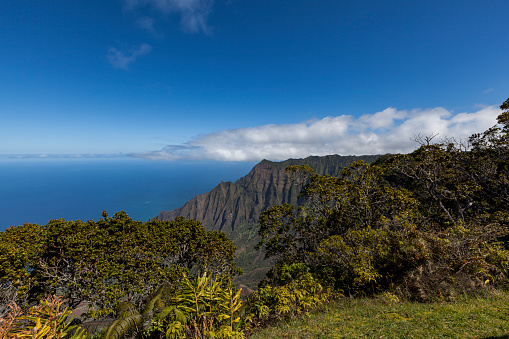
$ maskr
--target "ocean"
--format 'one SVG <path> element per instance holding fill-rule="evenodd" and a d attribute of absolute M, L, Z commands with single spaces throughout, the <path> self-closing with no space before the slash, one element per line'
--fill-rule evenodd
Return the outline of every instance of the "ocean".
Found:
<path fill-rule="evenodd" d="M 193 197 L 209 191 L 222 181 L 234 181 L 247 174 L 256 163 L 250 162 L 171 162 L 153 161 L 126 157 L 106 159 L 22 159 L 0 160 L 0 232 L 11 226 L 29 223 L 47 224 L 49 220 L 63 218 L 67 220 L 99 220 L 103 209 L 110 215 L 122 210 L 126 211 L 133 220 L 147 221 L 157 216 L 160 211 L 176 209 Z"/>

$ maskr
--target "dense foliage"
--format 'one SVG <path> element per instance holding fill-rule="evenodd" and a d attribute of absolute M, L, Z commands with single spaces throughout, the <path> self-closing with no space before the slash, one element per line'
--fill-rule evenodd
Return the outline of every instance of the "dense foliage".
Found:
<path fill-rule="evenodd" d="M 0 338 L 10 338 L 14 339 L 29 338 L 44 339 L 42 338 L 55 339 L 85 339 L 84 330 L 71 323 L 68 319 L 72 312 L 68 307 L 63 307 L 64 301 L 58 297 L 49 297 L 40 301 L 40 304 L 24 310 L 15 303 L 10 304 L 10 309 L 0 321 Z"/>
<path fill-rule="evenodd" d="M 103 211 L 103 218 L 98 221 L 77 221 L 53 220 L 43 226 L 28 224 L 11 228 L 0 234 L 0 284 L 4 290 L 4 297 L 27 303 L 49 294 L 57 294 L 66 298 L 69 306 L 73 308 L 85 301 L 90 307 L 90 315 L 97 316 L 111 314 L 121 299 L 138 305 L 164 281 L 175 282 L 184 273 L 199 274 L 205 270 L 214 271 L 217 276 L 232 276 L 239 272 L 233 260 L 235 248 L 223 233 L 205 230 L 199 222 L 180 218 L 167 222 L 156 220 L 145 222 L 134 221 L 124 212 L 117 213 L 111 218 Z"/>
<path fill-rule="evenodd" d="M 304 313 L 325 302 L 344 293 L 369 295 L 381 293 L 397 300 L 401 297 L 420 300 L 451 299 L 462 293 L 476 293 L 495 287 L 509 287 L 509 99 L 500 106 L 504 112 L 499 116 L 497 125 L 464 141 L 452 139 L 433 142 L 434 137 L 417 137 L 420 147 L 412 153 L 384 156 L 371 165 L 358 161 L 345 168 L 336 176 L 317 174 L 310 166 L 290 166 L 287 170 L 295 175 L 303 187 L 301 195 L 305 203 L 298 207 L 288 204 L 273 206 L 260 216 L 260 247 L 275 264 L 257 291 L 244 301 L 230 279 L 240 272 L 233 260 L 235 247 L 224 233 L 205 230 L 199 222 L 178 217 L 173 221 L 134 221 L 123 211 L 110 217 L 103 211 L 103 218 L 96 222 L 53 220 L 42 226 L 31 224 L 10 228 L 0 235 L 0 335 L 12 338 L 84 338 L 83 329 L 72 327 L 69 319 L 70 309 L 86 303 L 89 308 L 88 315 L 96 317 L 114 316 L 107 330 L 95 336 L 107 339 L 134 338 L 241 338 L 263 326 L 288 317 Z M 35 305 L 43 297 L 50 294 L 60 296 L 46 299 Z"/>
<path fill-rule="evenodd" d="M 191 279 L 185 274 L 177 286 L 172 286 L 166 283 L 160 286 L 157 291 L 146 300 L 143 308 L 140 313 L 133 304 L 126 302 L 120 303 L 118 313 L 120 317 L 110 325 L 104 335 L 104 339 L 114 339 L 121 338 L 131 333 L 135 333 L 145 338 L 245 338 L 240 326 L 239 311 L 242 303 L 239 292 L 231 284 L 231 280 L 214 278 L 206 272 L 201 276 Z"/>
<path fill-rule="evenodd" d="M 275 259 L 276 265 L 269 275 L 266 284 L 277 282 L 281 275 L 281 268 L 292 263 L 305 263 L 324 284 L 349 293 L 373 293 L 391 289 L 414 298 L 425 299 L 447 296 L 452 297 L 459 292 L 483 290 L 489 286 L 507 284 L 509 269 L 509 249 L 507 243 L 509 230 L 509 100 L 500 107 L 506 110 L 498 118 L 499 124 L 481 134 L 472 135 L 466 142 L 449 139 L 434 144 L 431 137 L 418 139 L 422 145 L 411 154 L 388 156 L 371 166 L 361 162 L 354 163 L 340 172 L 338 177 L 317 174 L 306 165 L 287 168 L 305 182 L 302 194 L 307 203 L 297 208 L 288 204 L 275 206 L 263 213 L 260 219 L 261 246 L 265 251 L 266 257 Z"/>

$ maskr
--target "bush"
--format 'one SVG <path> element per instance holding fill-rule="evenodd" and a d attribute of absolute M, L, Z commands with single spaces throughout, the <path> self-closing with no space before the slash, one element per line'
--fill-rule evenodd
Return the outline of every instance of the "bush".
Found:
<path fill-rule="evenodd" d="M 250 331 L 282 319 L 296 315 L 306 313 L 334 297 L 339 297 L 340 293 L 333 293 L 332 290 L 323 287 L 313 275 L 309 272 L 309 268 L 305 265 L 301 263 L 294 263 L 290 265 L 283 265 L 280 269 L 274 268 L 275 272 L 272 273 L 272 283 L 276 286 L 266 285 L 250 296 L 246 303 L 244 311 L 245 324 L 245 328 Z M 285 284 L 277 286 L 277 282 Z"/>
<path fill-rule="evenodd" d="M 124 212 L 117 213 L 111 218 L 103 211 L 103 218 L 96 222 L 91 220 L 86 222 L 76 221 L 52 220 L 45 226 L 27 224 L 0 232 L 0 287 L 4 287 L 4 298 L 32 304 L 47 294 L 57 294 L 63 296 L 70 307 L 75 307 L 83 302 L 89 303 L 89 316 L 98 317 L 114 315 L 117 304 L 123 299 L 141 307 L 145 298 L 153 292 L 162 281 L 176 282 L 183 273 L 190 271 L 200 273 L 206 270 L 230 277 L 240 272 L 233 260 L 235 248 L 224 233 L 205 230 L 200 222 L 180 218 L 166 222 L 155 220 L 146 222 L 134 221 Z"/>
<path fill-rule="evenodd" d="M 42 300 L 39 305 L 23 310 L 13 302 L 10 306 L 10 312 L 5 315 L 0 321 L 0 338 L 22 338 L 53 339 L 85 339 L 84 330 L 71 324 L 73 320 L 67 320 L 71 314 L 70 308 L 63 308 L 64 300 L 58 297 L 51 296 L 46 299 Z"/>
<path fill-rule="evenodd" d="M 201 277 L 189 278 L 186 274 L 182 278 L 180 284 L 175 289 L 168 284 L 164 284 L 146 301 L 144 309 L 140 312 L 131 304 L 120 304 L 124 307 L 118 310 L 119 318 L 110 325 L 105 334 L 104 339 L 114 339 L 121 338 L 131 332 L 144 338 L 244 338 L 244 334 L 241 328 L 240 309 L 242 305 L 240 290 L 238 291 L 228 282 L 212 278 L 208 273 L 204 273 Z"/>

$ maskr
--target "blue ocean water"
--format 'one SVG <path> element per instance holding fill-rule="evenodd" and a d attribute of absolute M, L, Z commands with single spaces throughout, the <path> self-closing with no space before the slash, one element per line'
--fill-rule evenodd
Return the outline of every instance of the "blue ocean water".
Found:
<path fill-rule="evenodd" d="M 221 181 L 235 181 L 248 173 L 255 163 L 249 162 L 159 162 L 126 157 L 107 159 L 20 159 L 0 161 L 0 232 L 13 225 L 20 225 L 26 222 L 30 223 L 47 224 L 49 220 L 63 218 L 67 220 L 100 220 L 102 210 L 106 210 L 110 215 L 122 210 L 126 211 L 132 219 L 146 221 L 157 216 L 161 210 L 171 210 L 179 207 L 196 195 L 208 192 Z"/>

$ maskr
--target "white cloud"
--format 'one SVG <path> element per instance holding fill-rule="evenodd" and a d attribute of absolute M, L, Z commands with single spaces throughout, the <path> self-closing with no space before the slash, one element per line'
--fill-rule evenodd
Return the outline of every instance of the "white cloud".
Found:
<path fill-rule="evenodd" d="M 129 65 L 135 62 L 138 57 L 149 53 L 152 49 L 151 45 L 145 44 L 141 44 L 140 47 L 134 50 L 130 51 L 130 53 L 126 54 L 113 47 L 109 48 L 107 55 L 109 62 L 116 68 L 123 69 L 127 69 Z"/>
<path fill-rule="evenodd" d="M 302 158 L 312 155 L 327 155 L 331 154 L 352 155 L 396 153 L 405 153 L 413 151 L 418 145 L 413 140 L 416 135 L 429 136 L 439 134 L 439 138 L 453 137 L 458 138 L 466 138 L 474 133 L 482 132 L 495 124 L 500 111 L 496 106 L 489 106 L 472 113 L 461 113 L 455 114 L 443 108 L 421 109 L 407 111 L 388 108 L 380 112 L 364 115 L 358 118 L 347 115 L 331 117 L 294 124 L 282 125 L 271 125 L 222 131 L 198 137 L 181 146 L 169 146 L 159 151 L 139 153 L 134 156 L 155 160 L 210 159 L 229 161 L 258 161 L 263 159 L 280 160 L 291 158 Z"/>
<path fill-rule="evenodd" d="M 174 13 L 178 13 L 181 18 L 181 27 L 186 31 L 192 33 L 196 33 L 201 31 L 205 33 L 210 33 L 210 28 L 207 23 L 208 17 L 212 10 L 213 0 L 125 0 L 126 8 L 129 10 L 133 10 L 138 7 L 145 5 L 147 5 L 165 14 Z"/>
<path fill-rule="evenodd" d="M 141 17 L 136 20 L 136 25 L 140 28 L 148 32 L 153 36 L 155 37 L 159 37 L 160 35 L 156 30 L 154 27 L 154 20 L 153 18 L 144 16 L 145 17 Z"/>

